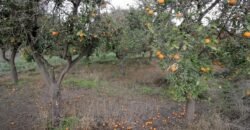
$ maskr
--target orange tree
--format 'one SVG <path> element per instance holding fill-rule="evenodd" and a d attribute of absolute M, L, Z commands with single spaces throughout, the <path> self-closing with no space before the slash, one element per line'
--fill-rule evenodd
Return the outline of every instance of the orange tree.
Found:
<path fill-rule="evenodd" d="M 163 69 L 169 71 L 167 78 L 170 82 L 170 92 L 175 100 L 186 100 L 186 117 L 188 122 L 191 123 L 194 118 L 195 108 L 195 100 L 197 99 L 198 95 L 205 91 L 209 86 L 209 80 L 212 76 L 213 70 L 212 64 L 218 63 L 223 64 L 219 61 L 227 62 L 234 63 L 237 61 L 232 61 L 228 58 L 237 54 L 237 58 L 233 58 L 238 61 L 238 56 L 240 57 L 241 63 L 249 64 L 249 59 L 247 59 L 247 54 L 249 54 L 249 44 L 245 43 L 249 41 L 247 33 L 243 33 L 244 37 L 241 36 L 242 33 L 247 31 L 249 23 L 248 18 L 249 6 L 247 2 L 243 1 L 232 3 L 222 0 L 209 1 L 195 0 L 186 1 L 160 0 L 155 1 L 151 0 L 146 1 L 141 1 L 146 13 L 151 19 L 151 21 L 147 23 L 147 28 L 151 33 L 156 44 L 155 45 L 156 56 L 159 58 L 160 62 L 159 62 Z M 241 48 L 242 51 L 237 50 L 237 48 Z M 231 45 L 227 45 L 228 41 Z M 222 59 L 222 55 L 226 57 Z M 223 47 L 228 46 L 228 49 Z M 230 49 L 236 49 L 235 51 Z"/>
<path fill-rule="evenodd" d="M 147 17 L 145 17 L 144 11 L 136 9 L 132 9 L 128 10 L 114 10 L 109 13 L 105 14 L 104 18 L 102 19 L 102 23 L 107 23 L 102 25 L 104 25 L 99 28 L 99 30 L 103 30 L 100 36 L 101 42 L 102 42 L 106 44 L 102 44 L 102 50 L 109 51 L 111 51 L 115 53 L 118 59 L 122 59 L 127 56 L 131 55 L 135 56 L 136 55 L 140 55 L 141 53 L 151 51 L 151 47 L 150 47 L 152 43 L 150 40 L 150 33 L 144 28 L 145 26 L 145 22 L 144 22 Z"/>
<path fill-rule="evenodd" d="M 100 6 L 107 3 L 102 0 L 89 1 L 79 0 L 68 0 L 67 9 L 63 5 L 64 0 L 56 1 L 51 0 L 47 1 L 37 0 L 25 0 L 23 1 L 18 1 L 11 3 L 17 7 L 14 9 L 21 8 L 23 9 L 18 12 L 20 17 L 12 17 L 14 21 L 20 21 L 22 29 L 22 34 L 25 38 L 21 40 L 25 43 L 24 45 L 28 51 L 27 51 L 32 57 L 36 63 L 46 84 L 49 88 L 48 96 L 51 97 L 52 109 L 52 123 L 54 127 L 59 126 L 60 120 L 62 118 L 61 111 L 61 102 L 62 104 L 61 95 L 61 85 L 63 80 L 65 76 L 68 72 L 83 56 L 87 56 L 92 54 L 97 45 L 98 37 L 95 32 L 92 28 L 99 21 L 96 17 L 100 14 Z M 62 71 L 58 75 L 55 71 L 55 67 L 45 58 L 47 56 L 56 56 L 64 59 L 66 63 Z M 46 10 L 48 3 L 52 2 L 55 6 L 52 11 Z M 4 32 L 7 35 L 3 37 L 11 37 L 12 34 Z M 7 4 L 9 1 L 3 1 L 3 4 Z"/>
<path fill-rule="evenodd" d="M 20 27 L 21 21 L 16 18 L 20 18 L 20 11 L 24 8 L 20 7 L 19 7 L 12 1 L 6 2 L 8 1 L 3 1 L 5 2 L 0 3 L 1 8 L 0 13 L 0 27 L 1 25 L 0 34 L 0 47 L 2 54 L 1 54 L 3 59 L 10 64 L 11 74 L 12 79 L 15 84 L 18 82 L 18 75 L 15 63 L 15 58 L 22 43 L 23 36 L 22 34 L 23 28 L 21 25 Z M 5 54 L 9 51 L 11 56 L 7 57 L 7 54 Z"/>

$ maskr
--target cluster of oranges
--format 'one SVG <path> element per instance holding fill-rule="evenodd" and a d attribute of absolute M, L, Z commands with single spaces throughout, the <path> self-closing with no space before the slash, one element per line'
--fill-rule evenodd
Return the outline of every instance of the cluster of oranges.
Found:
<path fill-rule="evenodd" d="M 161 51 L 157 51 L 156 54 L 157 58 L 161 60 L 162 60 L 166 57 L 165 56 Z"/>
<path fill-rule="evenodd" d="M 177 61 L 181 59 L 181 55 L 179 53 L 175 53 L 177 54 L 169 55 L 169 59 L 170 58 Z M 158 59 L 163 60 L 165 57 L 165 55 L 160 51 L 156 51 L 156 55 Z"/>
<path fill-rule="evenodd" d="M 179 68 L 177 63 L 175 63 L 171 65 L 167 68 L 167 71 L 174 72 L 176 72 L 178 69 Z M 169 54 L 169 58 L 174 60 L 179 61 L 181 59 L 181 55 L 178 53 L 170 55 Z M 156 51 L 156 55 L 158 59 L 163 60 L 166 56 L 160 51 Z"/>
<path fill-rule="evenodd" d="M 172 59 L 177 61 L 180 60 L 181 56 L 179 53 L 178 53 L 168 56 Z"/>
<path fill-rule="evenodd" d="M 231 6 L 235 6 L 237 4 L 237 0 L 228 0 L 228 4 Z M 250 38 L 250 32 L 248 30 L 247 32 L 245 32 L 241 35 L 245 38 Z"/>

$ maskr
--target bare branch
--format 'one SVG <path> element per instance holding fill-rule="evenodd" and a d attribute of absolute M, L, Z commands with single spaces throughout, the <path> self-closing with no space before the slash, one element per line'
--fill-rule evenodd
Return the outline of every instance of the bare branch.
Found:
<path fill-rule="evenodd" d="M 221 0 L 216 0 L 215 2 L 211 4 L 211 6 L 207 8 L 204 12 L 201 13 L 197 21 L 200 22 L 201 22 L 202 18 L 212 9 L 216 6 L 215 5 L 219 3 L 220 1 Z"/>
<path fill-rule="evenodd" d="M 2 48 L 1 47 L 2 52 L 1 50 L 2 54 L 2 58 L 7 62 L 9 62 L 11 60 L 7 58 L 6 55 L 6 50 Z"/>

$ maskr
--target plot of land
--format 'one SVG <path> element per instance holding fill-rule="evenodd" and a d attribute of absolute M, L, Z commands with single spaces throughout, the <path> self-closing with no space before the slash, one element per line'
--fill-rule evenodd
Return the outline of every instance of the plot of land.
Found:
<path fill-rule="evenodd" d="M 121 69 L 118 64 L 114 62 L 87 64 L 80 64 L 76 66 L 66 78 L 63 84 L 63 112 L 65 116 L 60 129 L 82 129 L 93 130 L 97 129 L 102 130 L 120 129 L 149 130 L 184 129 L 188 129 L 184 122 L 185 106 L 184 102 L 174 102 L 168 95 L 167 82 L 164 77 L 166 72 L 160 69 L 158 65 L 153 61 L 135 60 L 127 63 L 125 70 L 125 75 L 121 74 Z M 17 86 L 12 85 L 10 78 L 7 75 L 1 76 L 0 81 L 0 113 L 1 129 L 10 130 L 48 129 L 50 125 L 48 123 L 50 120 L 50 103 L 46 93 L 48 89 L 37 71 L 21 72 L 21 80 Z M 197 117 L 196 122 L 192 129 L 199 129 L 203 128 L 212 129 L 241 128 L 236 125 L 234 127 L 227 123 L 227 117 L 222 118 L 220 111 L 222 108 L 215 107 L 225 107 L 223 100 L 217 101 L 220 97 L 223 90 L 214 92 L 211 88 L 210 92 L 214 94 L 210 99 L 204 99 L 197 103 Z M 227 115 L 235 114 L 231 120 L 235 120 L 240 118 L 242 114 L 230 111 L 234 109 L 228 109 Z M 237 123 L 243 126 L 250 127 L 244 122 L 249 121 L 249 116 Z M 233 94 L 230 91 L 227 95 Z M 232 100 L 229 96 L 227 100 Z M 61 71 L 59 66 L 58 71 Z"/>

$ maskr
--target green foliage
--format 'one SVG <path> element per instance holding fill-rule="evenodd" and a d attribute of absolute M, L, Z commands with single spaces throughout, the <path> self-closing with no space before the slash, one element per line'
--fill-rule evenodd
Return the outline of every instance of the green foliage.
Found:
<path fill-rule="evenodd" d="M 143 10 L 137 9 L 131 9 L 129 10 L 116 10 L 113 12 L 104 16 L 103 17 L 101 24 L 103 25 L 98 29 L 102 31 L 101 32 L 100 42 L 103 43 L 99 50 L 106 52 L 109 51 L 115 52 L 117 56 L 117 58 L 121 58 L 129 55 L 130 54 L 134 55 L 139 54 L 143 52 L 149 51 L 153 48 L 151 48 L 152 42 L 151 37 L 147 31 L 145 31 L 145 21 L 147 18 Z"/>

